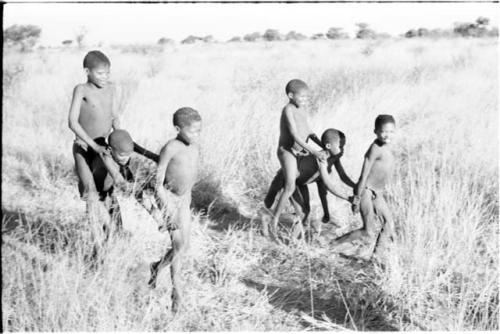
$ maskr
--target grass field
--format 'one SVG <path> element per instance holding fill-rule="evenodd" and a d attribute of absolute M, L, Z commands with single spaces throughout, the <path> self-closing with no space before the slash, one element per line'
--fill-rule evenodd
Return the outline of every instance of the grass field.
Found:
<path fill-rule="evenodd" d="M 156 291 L 147 289 L 148 269 L 124 238 L 112 241 L 104 266 L 94 272 L 85 270 L 84 256 L 89 239 L 85 221 L 85 206 L 78 196 L 71 152 L 73 136 L 66 123 L 72 88 L 85 79 L 81 65 L 85 50 L 41 50 L 31 53 L 4 52 L 2 166 L 2 324 L 5 331 L 151 331 L 204 331 L 338 329 L 377 330 L 498 330 L 499 313 L 498 138 L 498 41 L 494 39 L 444 39 L 440 40 L 326 41 L 184 45 L 138 54 L 103 48 L 112 61 L 112 75 L 118 89 L 122 123 L 137 142 L 156 152 L 175 133 L 170 120 L 173 112 L 183 105 L 199 110 L 203 119 L 201 174 L 194 192 L 193 213 L 195 224 L 191 249 L 183 271 L 186 310 L 174 318 L 168 309 L 170 292 L 168 270 L 160 276 Z M 380 113 L 394 114 L 399 127 L 394 149 L 398 164 L 389 192 L 389 204 L 393 210 L 397 228 L 397 238 L 387 258 L 360 263 L 335 256 L 329 249 L 329 239 L 307 245 L 276 246 L 260 236 L 258 222 L 254 218 L 279 163 L 275 155 L 280 111 L 285 102 L 284 84 L 294 77 L 307 81 L 314 91 L 312 122 L 316 134 L 331 126 L 346 132 L 347 144 L 343 162 L 348 175 L 358 178 L 364 153 L 373 138 L 373 119 Z M 340 223 L 349 208 L 330 196 L 332 214 Z M 155 169 L 153 164 L 139 158 L 142 176 Z M 314 217 L 321 218 L 316 190 L 312 190 Z"/>

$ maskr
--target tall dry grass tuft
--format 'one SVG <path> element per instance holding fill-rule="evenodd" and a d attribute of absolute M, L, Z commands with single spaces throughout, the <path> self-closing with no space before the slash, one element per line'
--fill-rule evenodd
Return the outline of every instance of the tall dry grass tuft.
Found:
<path fill-rule="evenodd" d="M 212 45 L 188 45 L 152 52 L 131 53 L 121 49 L 104 50 L 112 61 L 112 73 L 118 89 L 117 103 L 122 116 L 122 124 L 137 142 L 156 152 L 175 132 L 170 121 L 175 110 L 186 105 L 199 110 L 203 119 L 202 157 L 199 182 L 194 190 L 194 218 L 193 245 L 184 268 L 185 312 L 174 318 L 169 310 L 170 283 L 167 270 L 161 274 L 156 291 L 147 289 L 148 269 L 126 236 L 117 236 L 109 243 L 104 264 L 94 271 L 86 262 L 90 239 L 84 204 L 78 197 L 70 150 L 73 138 L 66 121 L 72 87 L 84 79 L 81 64 L 84 52 L 45 50 L 30 54 L 5 54 L 3 87 L 2 226 L 2 325 L 7 331 L 132 330 L 184 331 L 341 329 L 376 330 L 498 330 L 498 72 L 497 40 L 409 40 L 368 43 L 361 41 L 317 41 Z M 369 263 L 359 263 L 333 255 L 326 237 L 310 245 L 274 246 L 259 236 L 259 222 L 254 218 L 270 181 L 279 166 L 275 156 L 280 110 L 286 102 L 283 85 L 292 78 L 303 78 L 313 89 L 312 125 L 319 136 L 326 127 L 340 128 L 348 137 L 343 163 L 352 179 L 359 175 L 364 153 L 373 138 L 373 121 L 377 114 L 390 113 L 396 117 L 399 133 L 394 143 L 398 166 L 387 196 L 397 224 L 397 237 L 391 248 Z M 154 164 L 139 158 L 136 163 L 142 183 L 154 177 Z M 341 223 L 349 207 L 330 196 L 332 215 Z M 318 198 L 313 190 L 313 211 L 320 219 Z"/>

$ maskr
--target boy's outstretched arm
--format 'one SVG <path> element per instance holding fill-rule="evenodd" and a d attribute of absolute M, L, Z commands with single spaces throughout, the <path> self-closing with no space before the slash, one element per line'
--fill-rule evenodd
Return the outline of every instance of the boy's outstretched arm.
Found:
<path fill-rule="evenodd" d="M 157 170 L 155 186 L 155 191 L 160 202 L 160 208 L 162 208 L 166 205 L 167 201 L 167 194 L 164 185 L 165 176 L 168 165 L 173 156 L 175 155 L 176 151 L 174 142 L 169 142 L 164 146 L 160 152 L 159 160 Z"/>
<path fill-rule="evenodd" d="M 285 108 L 285 118 L 287 125 L 290 130 L 290 133 L 296 143 L 297 143 L 306 150 L 318 158 L 322 159 L 322 155 L 318 151 L 313 149 L 303 140 L 299 136 L 297 132 L 297 129 L 294 117 L 293 118 L 292 110 L 289 108 Z"/>
<path fill-rule="evenodd" d="M 112 126 L 113 130 L 119 129 L 120 127 L 120 123 L 119 114 L 117 108 L 117 104 L 118 104 L 116 99 L 117 95 L 116 90 L 116 88 L 113 84 L 112 89 L 112 95 L 113 93 L 112 102 L 112 115 L 113 119 L 112 122 Z"/>
<path fill-rule="evenodd" d="M 341 194 L 336 190 L 334 185 L 329 176 L 330 176 L 327 169 L 327 165 L 326 161 L 323 161 L 319 159 L 317 159 L 321 180 L 328 191 L 332 193 L 334 195 L 338 197 L 347 201 L 349 201 L 348 197 Z"/>
<path fill-rule="evenodd" d="M 84 95 L 84 89 L 81 85 L 77 85 L 74 90 L 68 118 L 68 125 L 71 130 L 88 145 L 96 152 L 102 155 L 108 153 L 105 147 L 97 144 L 86 132 L 82 127 L 78 121 L 80 113 L 81 102 L 82 102 Z"/>
<path fill-rule="evenodd" d="M 352 188 L 355 188 L 356 184 L 352 181 L 346 173 L 340 161 L 341 160 L 338 160 L 334 162 L 334 165 L 336 170 L 339 175 L 340 179 L 348 186 Z"/>
<path fill-rule="evenodd" d="M 136 143 L 134 141 L 134 152 L 135 152 L 157 163 L 159 162 L 159 155 L 152 152 L 142 147 Z"/>
<path fill-rule="evenodd" d="M 309 138 L 315 143 L 323 149 L 325 149 L 326 151 L 326 149 L 321 141 L 317 136 L 316 134 L 312 133 L 311 133 L 308 138 L 309 140 Z"/>

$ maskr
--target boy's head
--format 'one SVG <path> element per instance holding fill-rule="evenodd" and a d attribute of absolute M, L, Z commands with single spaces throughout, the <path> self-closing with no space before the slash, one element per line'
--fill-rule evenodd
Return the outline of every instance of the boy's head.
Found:
<path fill-rule="evenodd" d="M 376 116 L 375 123 L 375 127 L 374 131 L 377 136 L 378 140 L 385 144 L 390 142 L 394 134 L 395 130 L 395 125 L 396 125 L 394 117 L 392 115 L 383 114 Z"/>
<path fill-rule="evenodd" d="M 115 161 L 121 165 L 125 164 L 129 161 L 130 157 L 133 152 L 134 144 L 132 139 L 129 133 L 125 130 L 117 129 L 110 134 L 108 139 L 110 148 L 111 148 L 111 153 Z"/>
<path fill-rule="evenodd" d="M 307 105 L 309 101 L 310 95 L 309 89 L 306 83 L 301 80 L 297 79 L 293 79 L 287 83 L 285 90 L 288 97 L 292 103 L 298 107 L 302 107 Z"/>
<path fill-rule="evenodd" d="M 344 133 L 335 129 L 331 128 L 324 131 L 321 137 L 321 141 L 324 147 L 334 156 L 342 156 L 346 140 Z"/>
<path fill-rule="evenodd" d="M 103 87 L 108 83 L 110 67 L 110 62 L 108 58 L 100 51 L 95 50 L 87 53 L 83 61 L 83 67 L 84 67 L 88 77 L 88 80 L 94 84 L 99 87 Z"/>
<path fill-rule="evenodd" d="M 173 118 L 173 123 L 180 135 L 188 144 L 195 143 L 198 141 L 201 130 L 201 117 L 197 111 L 189 107 L 184 107 L 179 109 L 174 113 Z"/>

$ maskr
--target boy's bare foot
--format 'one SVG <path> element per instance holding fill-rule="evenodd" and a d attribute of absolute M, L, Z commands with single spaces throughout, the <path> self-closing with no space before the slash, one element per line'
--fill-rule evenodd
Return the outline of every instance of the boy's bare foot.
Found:
<path fill-rule="evenodd" d="M 262 227 L 262 232 L 264 237 L 268 238 L 269 236 L 269 224 L 271 223 L 272 217 L 272 212 L 268 209 L 266 207 L 262 207 L 260 210 L 259 214 L 261 219 Z"/>

